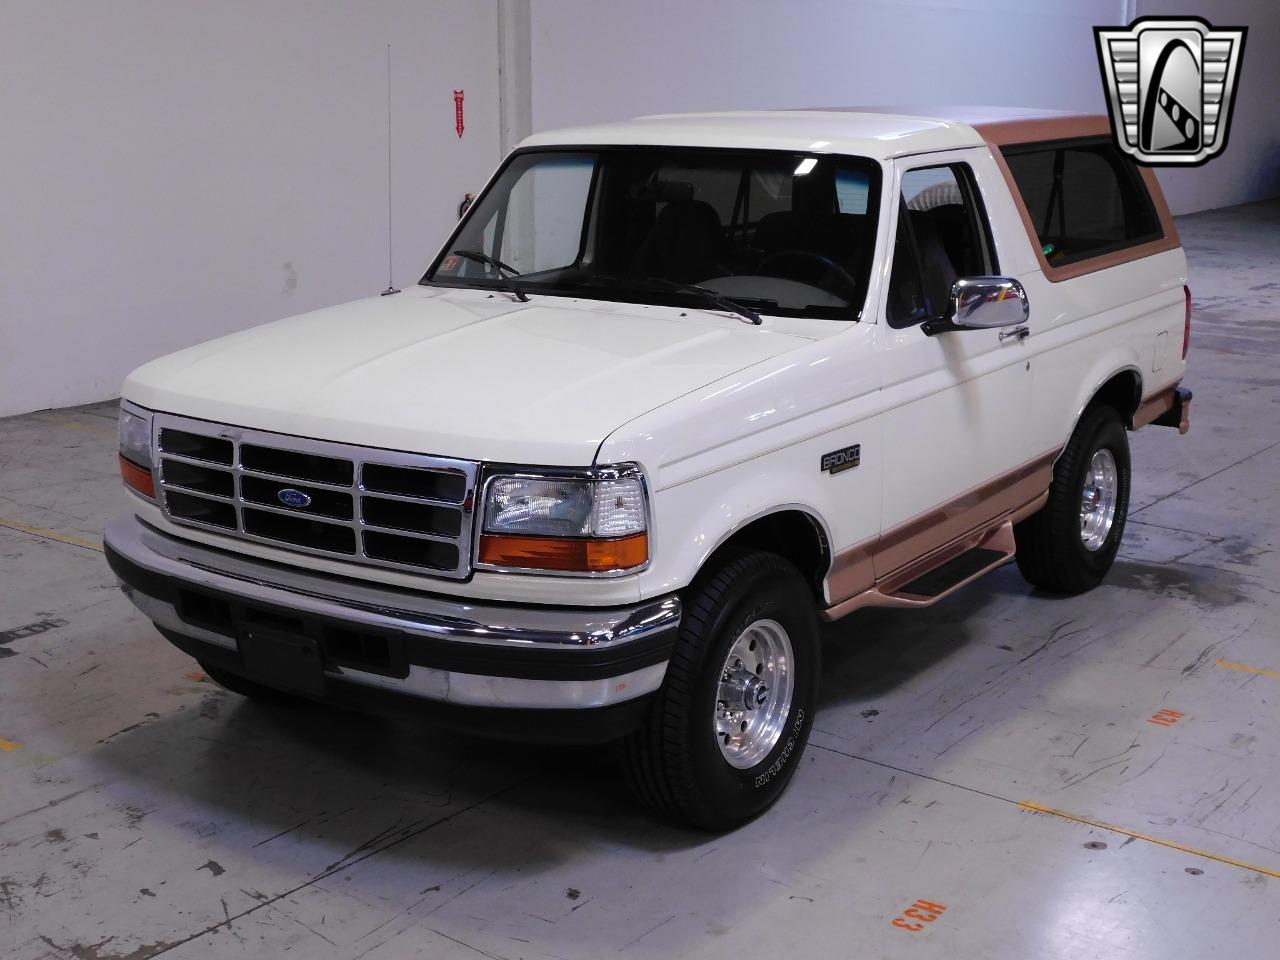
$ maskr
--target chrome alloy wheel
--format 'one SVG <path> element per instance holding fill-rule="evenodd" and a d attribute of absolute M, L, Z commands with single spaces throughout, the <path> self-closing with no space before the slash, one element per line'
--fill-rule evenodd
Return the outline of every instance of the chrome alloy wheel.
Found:
<path fill-rule="evenodd" d="M 714 726 L 717 742 L 726 761 L 736 769 L 749 769 L 767 757 L 779 741 L 792 705 L 794 690 L 794 656 L 790 639 L 784 627 L 773 619 L 761 619 L 747 625 L 732 644 L 720 672 L 719 686 L 714 712 Z"/>
<path fill-rule="evenodd" d="M 1119 475 L 1115 459 L 1110 450 L 1103 448 L 1094 452 L 1083 484 L 1080 512 L 1080 532 L 1084 547 L 1091 552 L 1097 552 L 1106 542 L 1114 524 L 1119 494 Z"/>

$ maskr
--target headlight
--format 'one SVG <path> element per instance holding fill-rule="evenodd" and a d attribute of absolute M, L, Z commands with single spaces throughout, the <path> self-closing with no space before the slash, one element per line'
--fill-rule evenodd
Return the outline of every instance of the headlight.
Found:
<path fill-rule="evenodd" d="M 151 418 L 149 413 L 139 408 L 125 406 L 122 402 L 119 421 L 119 465 L 123 481 L 129 488 L 150 499 L 155 498 L 151 444 Z"/>
<path fill-rule="evenodd" d="M 590 536 L 593 508 L 592 482 L 582 480 L 528 479 L 512 477 L 497 477 L 489 484 L 485 507 L 485 531 L 544 536 Z"/>
<path fill-rule="evenodd" d="M 615 574 L 633 571 L 648 562 L 647 507 L 645 489 L 637 467 L 610 468 L 595 478 L 542 476 L 494 476 L 486 487 L 479 564 L 487 567 L 601 574 Z"/>

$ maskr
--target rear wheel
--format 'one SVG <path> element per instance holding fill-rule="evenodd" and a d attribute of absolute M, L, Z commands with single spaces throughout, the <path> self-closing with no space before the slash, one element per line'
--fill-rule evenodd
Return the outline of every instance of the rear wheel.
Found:
<path fill-rule="evenodd" d="M 1043 509 L 1014 527 L 1018 566 L 1024 577 L 1034 585 L 1056 593 L 1075 594 L 1096 587 L 1111 568 L 1119 548 L 1127 518 L 1130 487 L 1130 459 L 1127 434 L 1118 414 L 1110 407 L 1098 404 L 1085 411 L 1055 467 L 1049 497 Z"/>
<path fill-rule="evenodd" d="M 646 726 L 630 736 L 623 746 L 627 777 L 640 799 L 669 816 L 709 830 L 728 830 L 752 819 L 776 801 L 792 775 L 807 742 L 818 691 L 820 647 L 818 623 L 810 590 L 796 568 L 780 557 L 766 552 L 741 552 L 730 557 L 710 575 L 697 582 L 686 597 L 685 613 L 664 683 L 657 695 Z"/>

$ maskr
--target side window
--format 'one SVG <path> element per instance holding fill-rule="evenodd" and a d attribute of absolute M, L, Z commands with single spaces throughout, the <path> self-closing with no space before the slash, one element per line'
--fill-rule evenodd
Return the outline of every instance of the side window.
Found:
<path fill-rule="evenodd" d="M 579 158 L 558 158 L 539 161 L 523 174 L 512 189 L 504 224 L 496 225 L 492 237 L 486 224 L 485 243 L 498 242 L 499 250 L 492 254 L 523 273 L 528 273 L 560 268 L 573 264 L 578 258 L 583 241 L 584 221 L 594 170 L 593 160 Z"/>
<path fill-rule="evenodd" d="M 836 175 L 837 212 L 844 214 L 863 216 L 867 214 L 870 192 L 870 176 L 865 170 L 847 169 L 839 169 Z"/>
<path fill-rule="evenodd" d="M 1161 238 L 1163 232 L 1144 182 L 1133 162 L 1122 156 L 1109 141 L 1079 141 L 1006 148 L 1003 154 L 1034 225 L 1044 255 L 1050 266 L 1062 266 Z"/>
<path fill-rule="evenodd" d="M 998 272 L 987 219 L 968 164 L 953 164 L 912 169 L 902 175 L 902 194 L 888 302 L 888 319 L 892 327 L 905 327 L 932 317 L 941 317 L 946 309 L 953 283 L 961 277 L 991 275 Z"/>

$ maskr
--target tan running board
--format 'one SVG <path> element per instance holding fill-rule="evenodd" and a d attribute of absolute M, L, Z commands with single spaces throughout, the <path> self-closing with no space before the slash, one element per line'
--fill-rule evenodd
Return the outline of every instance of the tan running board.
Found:
<path fill-rule="evenodd" d="M 874 587 L 823 612 L 824 619 L 835 620 L 861 607 L 928 607 L 1012 559 L 1015 551 L 1012 520 L 1007 520 L 998 526 L 975 537 L 962 540 L 917 561 L 877 582 Z"/>
<path fill-rule="evenodd" d="M 895 595 L 917 599 L 937 599 L 956 589 L 974 577 L 990 570 L 1009 559 L 1009 555 L 987 547 L 974 547 L 937 567 L 900 588 Z"/>

